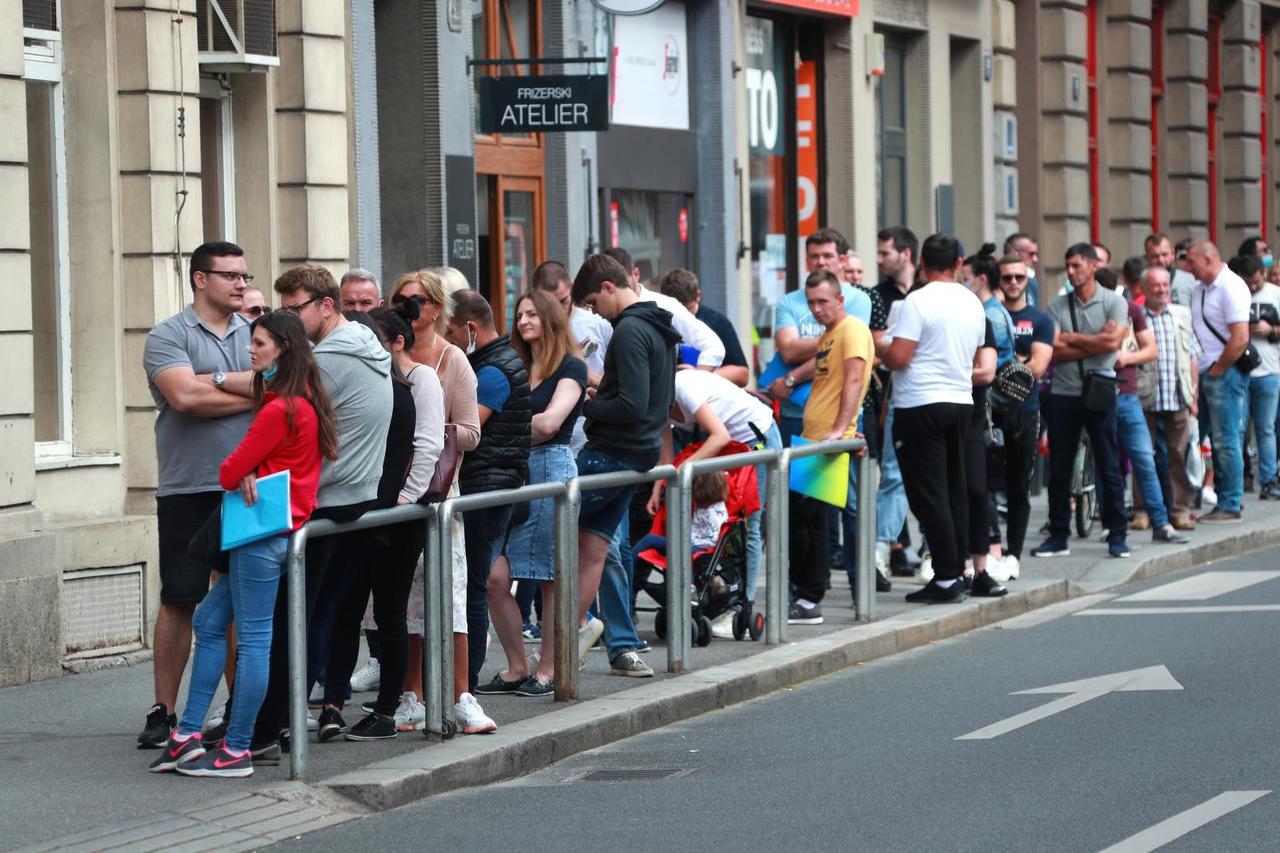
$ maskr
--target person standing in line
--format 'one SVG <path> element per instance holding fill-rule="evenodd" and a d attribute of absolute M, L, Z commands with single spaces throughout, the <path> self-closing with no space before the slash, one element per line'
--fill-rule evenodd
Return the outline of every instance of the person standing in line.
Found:
<path fill-rule="evenodd" d="M 965 444 L 973 402 L 972 393 L 979 352 L 985 341 L 985 317 L 980 300 L 956 280 L 962 261 L 959 242 L 949 236 L 936 234 L 927 238 L 920 252 L 925 284 L 908 294 L 879 349 L 882 362 L 893 371 L 895 417 L 892 436 L 911 510 L 919 520 L 932 553 L 934 576 L 922 589 L 905 596 L 912 603 L 947 603 L 963 600 L 966 594 L 961 578 L 966 556 L 968 514 Z"/>
<path fill-rule="evenodd" d="M 1259 500 L 1280 500 L 1280 484 L 1277 480 L 1276 410 L 1280 395 L 1280 288 L 1266 281 L 1266 269 L 1257 256 L 1242 256 L 1232 260 L 1230 268 L 1244 280 L 1252 295 L 1249 329 L 1251 340 L 1261 359 L 1261 364 L 1250 373 L 1248 391 L 1248 407 L 1258 450 Z"/>
<path fill-rule="evenodd" d="M 1198 453 L 1198 442 L 1192 443 L 1189 438 L 1197 414 L 1199 345 L 1193 330 L 1190 310 L 1187 306 L 1173 304 L 1169 270 L 1161 263 L 1144 270 L 1142 282 L 1146 298 L 1143 310 L 1157 344 L 1157 360 L 1147 367 L 1155 373 L 1154 396 L 1143 401 L 1148 428 L 1152 438 L 1155 463 L 1173 528 L 1182 531 L 1196 529 L 1189 513 L 1193 490 L 1187 471 L 1187 449 L 1193 446 Z"/>
<path fill-rule="evenodd" d="M 725 360 L 713 372 L 741 387 L 747 387 L 750 380 L 750 370 L 735 328 L 727 316 L 703 304 L 699 282 L 695 274 L 686 269 L 678 268 L 664 274 L 659 283 L 659 292 L 676 299 L 696 318 L 707 325 L 719 338 L 725 349 Z"/>
<path fill-rule="evenodd" d="M 344 273 L 339 284 L 342 311 L 357 311 L 368 313 L 379 307 L 383 307 L 385 303 L 378 280 L 371 272 L 358 268 L 353 268 Z"/>
<path fill-rule="evenodd" d="M 1154 232 L 1144 239 L 1144 261 L 1148 267 L 1159 266 L 1169 271 L 1171 283 L 1170 297 L 1171 303 L 1190 308 L 1190 296 L 1196 280 L 1186 271 L 1178 267 L 1175 261 L 1175 251 L 1168 235 L 1162 232 Z"/>
<path fill-rule="evenodd" d="M 452 293 L 452 310 L 446 335 L 450 343 L 465 350 L 477 380 L 477 398 L 481 432 L 479 445 L 462 459 L 459 482 L 462 495 L 521 487 L 527 482 L 531 432 L 530 390 L 527 371 L 507 336 L 497 334 L 490 304 L 478 293 L 469 289 Z M 490 572 L 501 545 L 502 532 L 509 526 L 513 508 L 509 505 L 463 512 L 467 561 L 468 693 L 475 694 L 486 655 L 489 621 L 487 592 Z"/>
<path fill-rule="evenodd" d="M 270 312 L 271 308 L 266 303 L 265 296 L 259 288 L 248 284 L 243 290 L 242 305 L 239 313 L 247 322 L 251 323 L 262 315 Z"/>
<path fill-rule="evenodd" d="M 1037 266 L 1039 262 L 1039 254 L 1038 243 L 1030 234 L 1023 232 L 1018 232 L 1007 237 L 1003 247 L 1004 257 L 1017 256 L 1023 262 L 1028 279 L 1026 290 L 1026 303 L 1029 307 L 1039 309 L 1039 302 L 1041 301 L 1040 284 L 1038 280 Z"/>
<path fill-rule="evenodd" d="M 185 713 L 161 754 L 148 770 L 202 777 L 247 777 L 253 774 L 253 758 L 250 750 L 253 721 L 266 692 L 273 633 L 272 620 L 288 549 L 289 533 L 279 533 L 231 549 L 228 574 L 223 572 L 195 612 L 196 651 Z M 222 463 L 219 473 L 220 485 L 227 491 L 238 490 L 247 506 L 257 503 L 257 478 L 288 471 L 291 533 L 308 521 L 315 507 L 322 459 L 335 460 L 338 450 L 337 425 L 301 322 L 289 313 L 275 313 L 254 321 L 250 348 L 254 418 L 242 442 Z M 224 668 L 226 652 L 225 633 L 233 618 L 238 626 L 237 676 L 228 728 L 218 744 L 204 744 L 200 731 Z"/>
<path fill-rule="evenodd" d="M 138 748 L 157 749 L 164 747 L 177 720 L 174 712 L 179 686 L 190 654 L 193 612 L 209 590 L 210 569 L 188 556 L 188 542 L 220 506 L 222 490 L 218 480 L 219 465 L 241 441 L 250 423 L 252 377 L 249 355 L 250 327 L 241 314 L 245 288 L 252 282 L 242 249 L 233 243 L 213 242 L 199 245 L 191 255 L 189 279 L 194 301 L 181 312 L 155 326 L 148 334 L 142 359 L 157 412 L 155 434 L 158 471 L 156 510 L 159 545 L 160 605 L 154 628 L 154 700 L 137 741 Z"/>
<path fill-rule="evenodd" d="M 1216 509 L 1198 518 L 1201 523 L 1238 523 L 1242 518 L 1243 472 L 1242 442 L 1249 374 L 1256 365 L 1242 360 L 1249 343 L 1250 293 L 1246 283 L 1223 262 L 1216 246 L 1203 239 L 1190 245 L 1187 258 L 1190 271 L 1198 280 L 1191 304 L 1194 327 L 1202 352 L 1200 387 L 1207 408 L 1213 448 L 1213 476 L 1218 499 Z"/>
<path fill-rule="evenodd" d="M 1098 285 L 1094 274 L 1099 262 L 1092 244 L 1080 243 L 1068 248 L 1065 259 L 1071 291 L 1053 299 L 1047 310 L 1057 327 L 1054 348 L 1054 373 L 1050 392 L 1043 404 L 1050 444 L 1049 537 L 1031 553 L 1036 557 L 1051 557 L 1069 554 L 1072 470 L 1082 430 L 1088 433 L 1101 483 L 1103 523 L 1109 534 L 1109 555 L 1118 559 L 1129 556 L 1126 516 L 1116 433 L 1116 355 L 1124 339 L 1128 321 L 1128 305 L 1122 296 Z"/>
<path fill-rule="evenodd" d="M 284 272 L 273 285 L 281 301 L 281 309 L 299 317 L 311 342 L 324 389 L 329 396 L 338 424 L 338 456 L 322 468 L 314 517 L 351 522 L 375 505 L 392 410 L 391 357 L 371 330 L 361 324 L 349 322 L 339 311 L 340 291 L 331 273 L 320 265 L 301 265 Z M 281 578 L 281 591 L 277 598 L 268 687 L 254 729 L 253 751 L 259 764 L 278 763 L 282 749 L 279 741 L 289 715 L 288 624 L 286 578 Z M 343 534 L 309 540 L 306 553 L 305 608 L 311 643 L 322 649 L 327 641 L 327 619 L 312 625 L 313 615 L 330 613 L 339 591 L 333 579 L 326 583 L 330 562 L 347 537 Z M 319 670 L 319 660 L 308 660 L 309 674 Z"/>

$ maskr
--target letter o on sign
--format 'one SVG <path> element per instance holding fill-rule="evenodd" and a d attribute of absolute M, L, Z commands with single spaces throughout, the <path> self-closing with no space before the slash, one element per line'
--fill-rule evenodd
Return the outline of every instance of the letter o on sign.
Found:
<path fill-rule="evenodd" d="M 779 105 L 776 79 L 772 71 L 766 70 L 762 76 L 759 98 L 758 120 L 760 124 L 762 146 L 768 149 L 772 149 L 777 145 L 779 124 Z"/>

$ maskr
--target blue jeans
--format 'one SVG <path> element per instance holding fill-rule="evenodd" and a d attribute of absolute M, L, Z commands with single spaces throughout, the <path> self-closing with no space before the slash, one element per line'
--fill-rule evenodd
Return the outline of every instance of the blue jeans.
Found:
<path fill-rule="evenodd" d="M 1117 396 L 1116 409 L 1117 436 L 1120 447 L 1128 458 L 1133 468 L 1135 479 L 1153 529 L 1162 527 L 1169 523 L 1169 517 L 1158 475 L 1150 432 L 1138 394 L 1123 393 Z M 1095 476 L 1095 481 L 1101 489 L 1103 478 Z"/>
<path fill-rule="evenodd" d="M 767 477 L 765 465 L 757 465 L 758 493 L 762 510 L 751 514 L 747 519 L 746 554 L 746 596 L 748 601 L 754 601 L 763 559 L 761 530 L 763 511 L 766 500 Z M 764 449 L 779 450 L 783 447 L 781 435 L 778 425 L 773 424 L 765 435 Z"/>
<path fill-rule="evenodd" d="M 237 665 L 230 720 L 225 742 L 229 749 L 239 751 L 249 748 L 255 721 L 267 690 L 274 610 L 288 546 L 288 536 L 281 534 L 233 549 L 230 555 L 230 574 L 222 574 L 196 610 L 194 616 L 195 652 L 186 706 L 178 732 L 189 734 L 200 732 L 224 670 L 227 646 L 226 631 L 233 618 L 236 624 Z"/>
<path fill-rule="evenodd" d="M 1201 374 L 1201 389 L 1207 403 L 1213 450 L 1213 464 L 1215 488 L 1218 496 L 1218 509 L 1240 513 L 1242 506 L 1243 483 L 1242 426 L 1244 422 L 1249 383 L 1249 377 L 1230 366 L 1221 377 L 1213 377 L 1207 371 Z"/>
<path fill-rule="evenodd" d="M 1254 427 L 1259 457 L 1259 483 L 1270 483 L 1277 478 L 1277 451 L 1275 427 L 1276 423 L 1277 407 L 1280 402 L 1280 376 L 1272 375 L 1250 377 L 1248 389 L 1249 408 Z"/>
<path fill-rule="evenodd" d="M 887 413 L 884 431 L 884 441 L 880 459 L 880 479 L 876 502 L 876 525 L 878 542 L 893 542 L 899 538 L 906 520 L 908 509 L 906 494 L 894 446 L 893 433 L 894 410 L 890 408 Z"/>
<path fill-rule="evenodd" d="M 624 514 L 616 528 L 605 559 L 597 600 L 598 613 L 604 624 L 604 638 L 608 657 L 611 662 L 620 654 L 638 649 L 640 642 L 632 614 L 633 597 L 632 590 L 633 561 L 629 539 L 629 518 Z"/>

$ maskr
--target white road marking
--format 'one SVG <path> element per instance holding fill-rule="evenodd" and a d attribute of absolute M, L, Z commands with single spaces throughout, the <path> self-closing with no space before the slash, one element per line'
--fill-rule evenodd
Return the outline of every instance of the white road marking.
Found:
<path fill-rule="evenodd" d="M 1280 605 L 1236 605 L 1165 607 L 1100 608 L 1081 611 L 1071 615 L 1078 616 L 1115 616 L 1138 615 L 1210 614 L 1261 612 L 1280 612 Z"/>
<path fill-rule="evenodd" d="M 1015 730 L 1113 692 L 1156 691 L 1179 691 L 1183 688 L 1163 665 L 1149 667 L 1094 677 L 1016 692 L 1010 695 L 1039 694 L 1070 694 L 1061 698 L 1005 719 L 954 739 L 961 740 L 991 739 Z"/>
<path fill-rule="evenodd" d="M 1098 593 L 1067 600 L 1035 610 L 1027 612 L 995 624 L 994 628 L 1009 630 L 1024 629 L 1034 627 L 1114 598 L 1114 594 Z"/>
<path fill-rule="evenodd" d="M 1117 599 L 1120 602 L 1174 601 L 1202 601 L 1275 579 L 1280 577 L 1280 571 L 1235 571 L 1225 570 L 1204 573 L 1152 588 Z"/>
<path fill-rule="evenodd" d="M 1100 853 L 1149 853 L 1223 816 L 1249 804 L 1272 792 L 1266 790 L 1250 791 L 1227 791 L 1203 803 L 1169 818 L 1120 842 L 1105 849 Z"/>

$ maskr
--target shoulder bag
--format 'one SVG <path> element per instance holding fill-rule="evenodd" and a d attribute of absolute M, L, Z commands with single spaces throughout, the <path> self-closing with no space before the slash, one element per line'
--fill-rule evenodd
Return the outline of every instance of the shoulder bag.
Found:
<path fill-rule="evenodd" d="M 1261 365 L 1261 358 L 1260 354 L 1250 340 L 1244 350 L 1233 366 L 1247 377 L 1252 371 Z M 1201 315 L 1205 326 L 1225 347 L 1228 341 L 1209 323 L 1205 309 L 1205 291 L 1201 289 Z"/>
<path fill-rule="evenodd" d="M 1086 409 L 1100 413 L 1106 413 L 1114 410 L 1118 391 L 1118 381 L 1113 372 L 1104 372 L 1095 370 L 1085 371 L 1082 360 L 1076 362 L 1082 381 L 1082 400 Z M 1071 319 L 1073 332 L 1079 332 L 1075 304 L 1075 293 L 1066 294 Z"/>
<path fill-rule="evenodd" d="M 423 504 L 441 501 L 446 497 L 456 476 L 460 460 L 460 455 L 457 442 L 457 426 L 447 422 L 444 426 L 444 440 L 440 456 L 427 489 L 418 502 Z M 436 367 L 437 373 L 449 354 L 447 346 Z"/>

